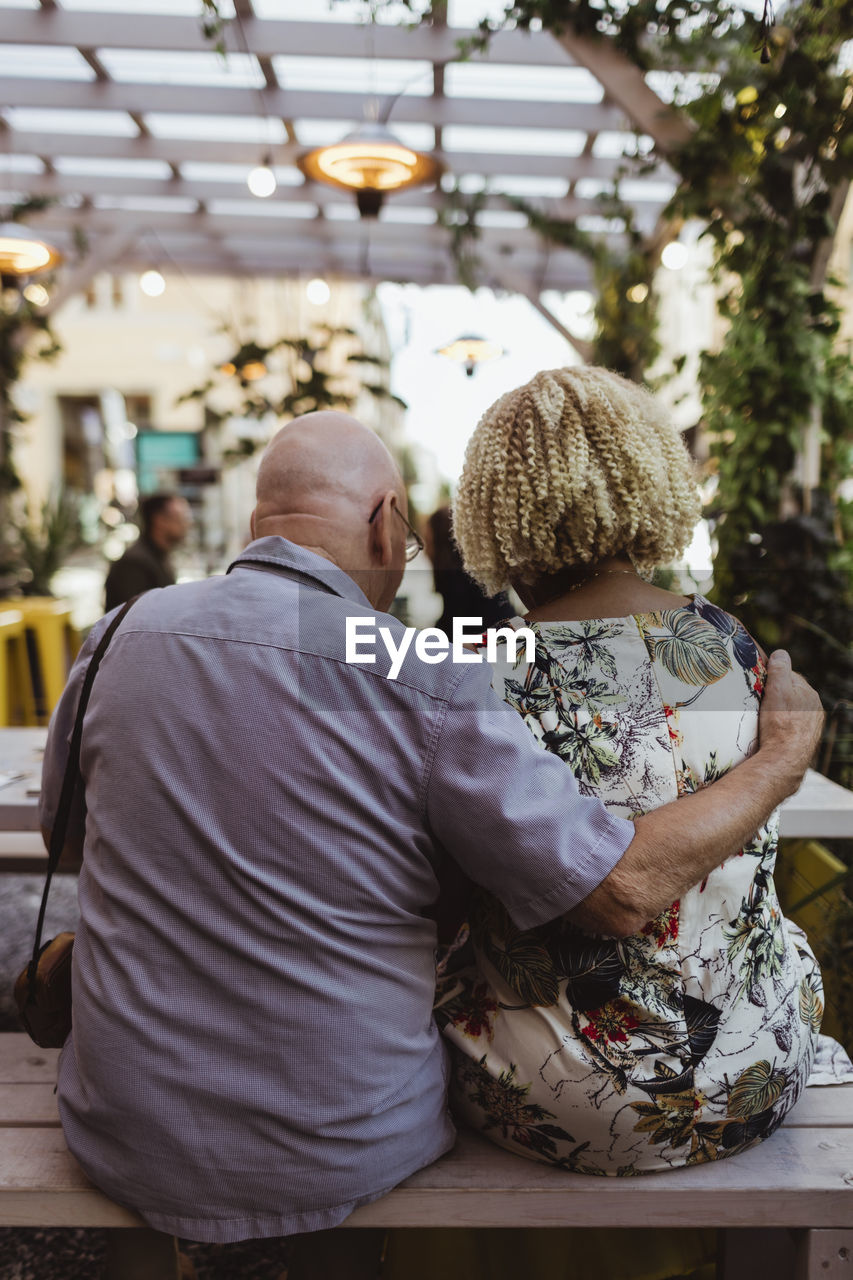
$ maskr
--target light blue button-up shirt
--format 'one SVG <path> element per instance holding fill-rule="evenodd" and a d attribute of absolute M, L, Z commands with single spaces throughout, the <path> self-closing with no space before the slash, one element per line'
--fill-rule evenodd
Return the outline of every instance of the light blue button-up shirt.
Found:
<path fill-rule="evenodd" d="M 445 1052 L 431 1016 L 435 928 L 425 912 L 436 899 L 440 865 L 446 854 L 501 899 L 523 929 L 545 922 L 573 907 L 607 875 L 633 837 L 633 826 L 578 793 L 570 769 L 539 748 L 519 717 L 492 692 L 488 665 L 427 665 L 410 650 L 395 681 L 382 646 L 372 667 L 345 661 L 345 619 L 377 615 L 353 579 L 324 559 L 279 537 L 253 542 L 224 576 L 150 592 L 137 601 L 111 642 L 96 679 L 84 728 L 81 765 L 85 788 L 85 852 L 79 887 L 81 920 L 74 947 L 74 1031 L 61 1056 L 58 1097 L 67 1144 L 96 1185 L 161 1230 L 196 1240 L 221 1242 L 327 1228 L 451 1148 L 455 1136 L 445 1102 Z M 41 821 L 52 826 L 82 676 L 104 625 L 99 622 L 86 642 L 52 722 L 45 762 Z M 403 625 L 380 614 L 398 638 Z"/>

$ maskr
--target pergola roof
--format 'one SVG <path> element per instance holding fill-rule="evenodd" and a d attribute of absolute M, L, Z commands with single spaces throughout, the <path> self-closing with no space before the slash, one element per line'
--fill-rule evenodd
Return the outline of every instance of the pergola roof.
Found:
<path fill-rule="evenodd" d="M 33 194 L 57 201 L 31 221 L 70 248 L 76 229 L 86 234 L 91 250 L 77 271 L 67 269 L 62 297 L 95 271 L 174 266 L 185 272 L 315 275 L 437 283 L 456 281 L 449 230 L 436 220 L 446 200 L 443 190 L 417 188 L 388 197 L 379 221 L 360 221 L 353 198 L 344 191 L 304 180 L 294 161 L 308 146 L 337 141 L 362 119 L 371 100 L 388 108 L 390 128 L 409 146 L 434 153 L 446 169 L 443 184 L 469 192 L 486 189 L 476 249 L 483 266 L 483 282 L 517 289 L 537 300 L 542 290 L 588 288 L 589 268 L 580 255 L 545 244 L 501 195 L 520 194 L 551 214 L 608 236 L 620 233 L 603 219 L 595 199 L 620 168 L 636 127 L 646 130 L 638 149 L 660 155 L 685 128 L 635 69 L 602 45 L 542 32 L 500 32 L 486 53 L 460 63 L 457 44 L 483 14 L 485 0 L 449 0 L 447 25 L 404 27 L 392 11 L 373 25 L 362 20 L 367 6 L 340 0 L 236 0 L 226 30 L 227 62 L 201 34 L 198 0 L 0 0 L 0 193 L 0 206 Z M 635 206 L 638 227 L 651 234 L 675 181 L 662 159 L 654 171 L 625 180 L 621 194 Z M 270 154 L 280 184 L 272 198 L 256 199 L 246 189 L 246 173 Z"/>

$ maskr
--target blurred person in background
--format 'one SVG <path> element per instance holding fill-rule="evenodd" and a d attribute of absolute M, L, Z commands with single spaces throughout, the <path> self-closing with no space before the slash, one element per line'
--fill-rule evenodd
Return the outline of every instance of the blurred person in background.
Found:
<path fill-rule="evenodd" d="M 161 492 L 141 498 L 139 505 L 140 536 L 109 569 L 105 585 L 105 606 L 107 613 L 139 593 L 175 584 L 176 578 L 169 554 L 183 543 L 191 527 L 192 517 L 189 505 L 185 499 L 176 494 Z"/>
<path fill-rule="evenodd" d="M 457 617 L 481 617 L 484 629 L 494 626 L 513 615 L 513 609 L 506 594 L 502 592 L 489 597 L 464 569 L 462 558 L 453 536 L 451 509 L 448 504 L 437 509 L 427 521 L 425 533 L 425 547 L 433 568 L 434 589 L 443 599 L 443 612 L 434 625 L 451 637 L 453 619 Z"/>

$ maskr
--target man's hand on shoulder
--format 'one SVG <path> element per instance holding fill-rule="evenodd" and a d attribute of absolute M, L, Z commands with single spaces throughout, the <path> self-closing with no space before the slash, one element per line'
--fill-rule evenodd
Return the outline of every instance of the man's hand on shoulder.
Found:
<path fill-rule="evenodd" d="M 785 650 L 775 650 L 768 658 L 767 679 L 759 716 L 759 756 L 765 756 L 778 781 L 780 801 L 796 791 L 815 754 L 823 730 L 824 712 L 818 695 L 812 687 L 792 669 L 790 657 Z"/>

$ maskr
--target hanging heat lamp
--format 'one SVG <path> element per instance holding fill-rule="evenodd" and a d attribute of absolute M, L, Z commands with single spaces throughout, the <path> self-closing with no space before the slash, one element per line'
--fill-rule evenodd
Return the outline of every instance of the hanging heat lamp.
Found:
<path fill-rule="evenodd" d="M 505 354 L 504 350 L 496 343 L 475 335 L 463 335 L 451 343 L 439 349 L 438 353 L 458 363 L 462 363 L 467 377 L 472 377 L 478 365 L 500 357 Z"/>
<path fill-rule="evenodd" d="M 42 237 L 22 224 L 14 222 L 0 223 L 0 276 L 18 279 L 35 275 L 59 265 L 63 257 L 57 249 Z"/>
<path fill-rule="evenodd" d="M 415 151 L 402 143 L 382 124 L 375 121 L 365 121 L 339 143 L 310 150 L 296 161 L 306 178 L 354 192 L 361 218 L 377 218 L 386 194 L 416 186 L 436 183 L 443 169 L 432 156 Z"/>

